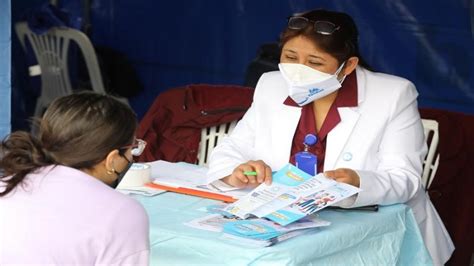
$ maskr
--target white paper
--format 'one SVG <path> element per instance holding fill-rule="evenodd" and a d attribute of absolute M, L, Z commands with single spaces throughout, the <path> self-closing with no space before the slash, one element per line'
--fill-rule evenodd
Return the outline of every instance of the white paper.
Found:
<path fill-rule="evenodd" d="M 127 195 L 132 194 L 136 194 L 146 196 L 153 196 L 166 192 L 165 190 L 164 190 L 142 186 L 142 187 L 119 188 L 117 188 L 117 191 Z"/>
<path fill-rule="evenodd" d="M 174 163 L 161 160 L 147 163 L 151 166 L 151 176 L 153 180 L 153 183 L 164 185 L 176 188 L 190 188 L 207 192 L 211 192 L 233 197 L 237 199 L 246 195 L 251 189 L 234 189 L 221 190 L 207 184 L 206 176 L 207 172 L 207 167 L 197 165 L 184 162 L 178 162 Z"/>
<path fill-rule="evenodd" d="M 220 180 L 216 180 L 208 184 L 208 187 L 214 190 L 221 192 L 225 192 L 229 191 L 238 190 L 239 188 L 231 186 Z"/>
<path fill-rule="evenodd" d="M 151 167 L 151 177 L 158 180 L 160 184 L 168 185 L 174 187 L 196 187 L 202 185 L 206 186 L 206 178 L 207 168 L 205 167 L 183 162 L 174 163 L 161 160 L 148 163 Z"/>

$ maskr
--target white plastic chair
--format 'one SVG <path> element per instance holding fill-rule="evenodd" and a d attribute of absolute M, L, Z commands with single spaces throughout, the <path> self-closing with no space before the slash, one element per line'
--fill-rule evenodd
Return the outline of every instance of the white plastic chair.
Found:
<path fill-rule="evenodd" d="M 15 24 L 15 29 L 23 49 L 26 51 L 25 39 L 27 39 L 31 45 L 39 65 L 39 69 L 36 70 L 37 74 L 41 74 L 41 92 L 36 104 L 35 112 L 35 116 L 39 117 L 45 109 L 55 98 L 68 95 L 73 93 L 69 76 L 68 61 L 68 55 L 71 42 L 75 43 L 79 48 L 84 58 L 87 68 L 93 91 L 100 93 L 105 94 L 105 91 L 95 51 L 88 37 L 80 31 L 71 28 L 61 27 L 52 28 L 46 33 L 39 35 L 31 31 L 26 22 L 20 22 Z M 128 102 L 125 98 L 120 100 L 128 104 Z"/>
<path fill-rule="evenodd" d="M 201 138 L 199 146 L 197 160 L 197 164 L 201 166 L 207 166 L 209 157 L 213 149 L 217 146 L 219 142 L 223 137 L 228 135 L 232 132 L 236 125 L 238 121 L 234 121 L 227 123 L 201 129 Z"/>
<path fill-rule="evenodd" d="M 83 54 L 87 67 L 93 90 L 100 93 L 105 93 L 100 72 L 99 67 L 94 49 L 87 36 L 83 33 L 77 30 L 69 28 L 53 28 L 41 35 L 36 34 L 30 30 L 26 22 L 20 22 L 15 24 L 15 29 L 23 49 L 26 49 L 25 39 L 27 39 L 31 45 L 40 67 L 39 72 L 41 75 L 41 93 L 37 101 L 35 111 L 35 116 L 41 116 L 43 111 L 55 98 L 71 94 L 73 93 L 69 76 L 68 61 L 68 54 L 71 41 L 75 42 Z"/>
<path fill-rule="evenodd" d="M 424 130 L 425 140 L 428 144 L 428 152 L 424 162 L 422 176 L 422 183 L 426 191 L 429 188 L 434 178 L 439 165 L 440 155 L 437 151 L 439 140 L 439 134 L 438 123 L 436 120 L 426 119 L 422 119 Z"/>

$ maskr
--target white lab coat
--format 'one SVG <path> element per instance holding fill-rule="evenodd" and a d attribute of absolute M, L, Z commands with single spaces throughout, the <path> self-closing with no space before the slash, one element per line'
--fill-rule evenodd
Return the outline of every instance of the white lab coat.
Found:
<path fill-rule="evenodd" d="M 454 246 L 442 222 L 421 185 L 422 160 L 427 150 L 416 100 L 418 94 L 413 84 L 408 80 L 395 76 L 372 72 L 357 66 L 358 106 L 337 108 L 342 121 L 327 135 L 324 171 L 339 168 L 351 168 L 359 174 L 361 192 L 355 197 L 342 203 L 344 207 L 352 207 L 375 204 L 387 205 L 397 203 L 407 203 L 412 209 L 426 244 L 435 264 L 443 264 L 451 256 Z M 301 114 L 301 108 L 282 104 L 288 96 L 288 86 L 279 71 L 266 73 L 260 78 L 255 91 L 253 104 L 228 138 L 223 139 L 211 154 L 208 176 L 208 183 L 231 174 L 236 166 L 249 160 L 263 160 L 274 170 L 278 170 L 289 162 L 292 142 Z"/>

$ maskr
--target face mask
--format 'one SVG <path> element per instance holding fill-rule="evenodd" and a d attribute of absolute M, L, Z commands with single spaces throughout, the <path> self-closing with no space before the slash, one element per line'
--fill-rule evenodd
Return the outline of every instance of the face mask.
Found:
<path fill-rule="evenodd" d="M 110 186 L 115 189 L 119 184 L 132 165 L 134 163 L 130 161 L 125 157 L 124 157 L 128 162 L 128 163 L 124 169 L 120 172 L 115 171 L 115 172 L 118 176 L 118 177 L 115 182 Z"/>
<path fill-rule="evenodd" d="M 299 106 L 303 106 L 315 100 L 323 97 L 339 89 L 346 76 L 340 81 L 336 78 L 344 65 L 344 62 L 333 75 L 322 72 L 302 64 L 286 63 L 280 63 L 279 66 L 280 71 L 289 86 L 289 95 Z"/>

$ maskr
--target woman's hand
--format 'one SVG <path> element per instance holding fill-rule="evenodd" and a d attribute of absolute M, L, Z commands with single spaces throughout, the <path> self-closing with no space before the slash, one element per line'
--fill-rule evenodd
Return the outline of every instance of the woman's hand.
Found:
<path fill-rule="evenodd" d="M 265 182 L 266 184 L 270 185 L 272 180 L 272 172 L 270 167 L 261 160 L 256 161 L 249 161 L 238 166 L 234 170 L 232 174 L 228 176 L 223 178 L 222 181 L 234 187 L 242 188 L 247 187 L 255 187 L 260 184 Z M 250 174 L 245 175 L 244 172 L 256 172 L 256 175 Z"/>
<path fill-rule="evenodd" d="M 324 172 L 324 175 L 329 178 L 333 179 L 339 182 L 346 183 L 352 185 L 356 187 L 360 187 L 360 178 L 357 173 L 353 170 L 348 168 L 338 168 L 338 169 L 327 171 Z"/>

